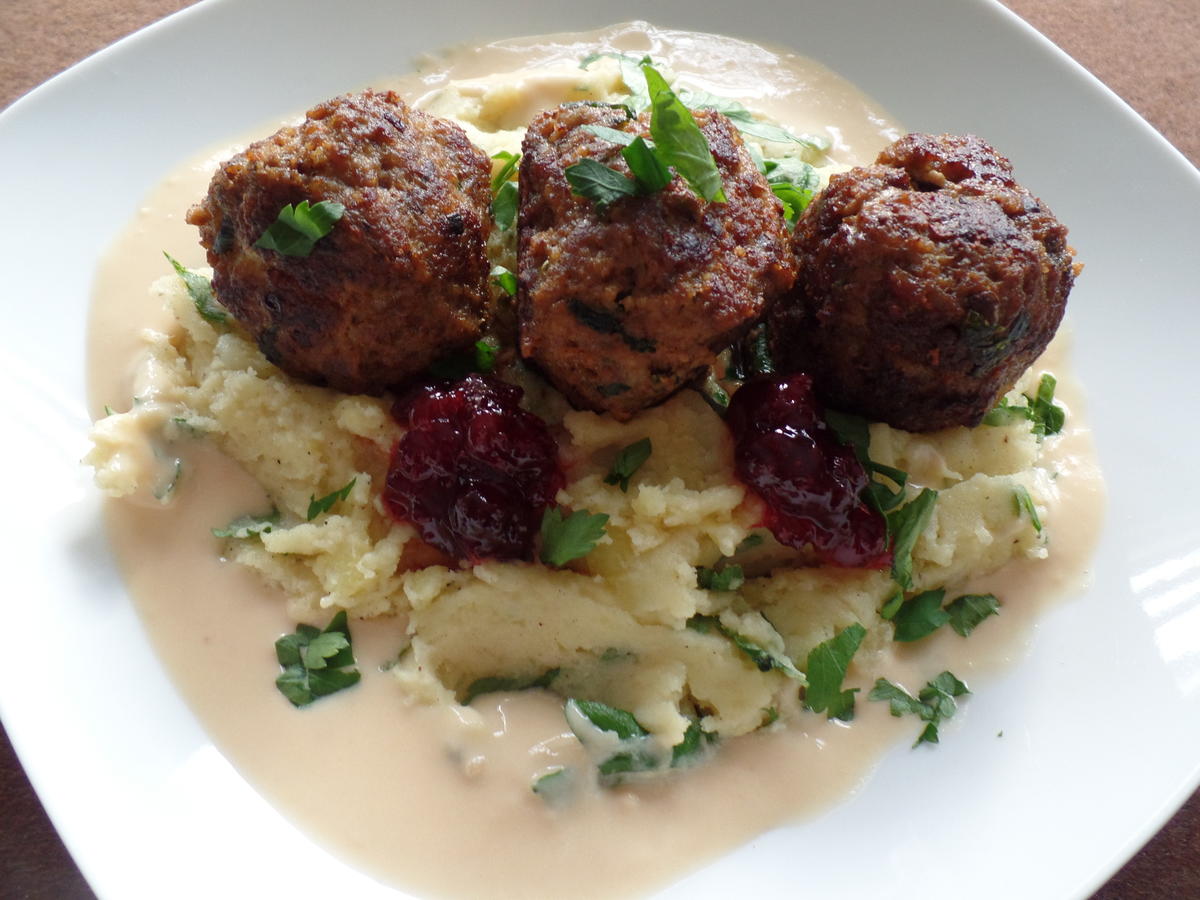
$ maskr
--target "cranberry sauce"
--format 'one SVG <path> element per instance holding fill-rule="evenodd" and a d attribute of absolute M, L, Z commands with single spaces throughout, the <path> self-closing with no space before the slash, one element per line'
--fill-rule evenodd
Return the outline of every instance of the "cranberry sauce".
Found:
<path fill-rule="evenodd" d="M 487 559 L 530 559 L 544 509 L 564 482 L 557 460 L 557 445 L 543 421 L 518 406 L 523 390 L 504 381 L 471 374 L 457 383 L 441 382 L 416 387 L 395 404 L 392 415 L 410 430 L 394 446 L 382 500 L 392 517 L 415 525 L 426 542 L 456 558 L 474 563 Z"/>
<path fill-rule="evenodd" d="M 738 477 L 766 503 L 764 523 L 781 543 L 800 549 L 811 545 L 821 563 L 847 567 L 885 568 L 891 561 L 884 517 L 860 499 L 870 478 L 850 447 L 841 444 L 835 432 L 823 421 L 822 411 L 813 394 L 810 377 L 800 374 L 788 376 L 772 376 L 749 381 L 734 394 L 725 420 L 735 440 L 735 464 Z"/>

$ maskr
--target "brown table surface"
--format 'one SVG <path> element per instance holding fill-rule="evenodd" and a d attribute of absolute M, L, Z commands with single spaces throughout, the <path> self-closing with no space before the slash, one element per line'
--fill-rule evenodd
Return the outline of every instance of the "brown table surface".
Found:
<path fill-rule="evenodd" d="M 1200 0 L 1006 0 L 1008 6 L 1054 41 L 1122 97 L 1199 167 L 1200 155 Z M 71 64 L 145 25 L 191 4 L 189 0 L 42 0 L 30 3 L 0 0 L 0 109 Z M 6 735 L 0 734 L 0 900 L 69 900 L 94 897 L 74 865 L 42 809 L 14 755 Z M 1198 792 L 1152 841 L 1103 888 L 1092 900 L 1200 898 L 1200 796 Z"/>

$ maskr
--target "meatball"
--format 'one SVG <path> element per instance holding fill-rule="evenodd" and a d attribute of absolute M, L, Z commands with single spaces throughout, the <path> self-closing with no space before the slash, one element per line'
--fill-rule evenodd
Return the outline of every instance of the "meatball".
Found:
<path fill-rule="evenodd" d="M 695 114 L 724 182 L 725 203 L 705 202 L 679 176 L 653 195 L 621 198 L 599 213 L 590 200 L 572 193 L 563 170 L 587 156 L 628 174 L 619 146 L 580 128 L 595 124 L 649 137 L 649 117 L 631 118 L 623 109 L 592 105 L 569 105 L 540 114 L 529 126 L 522 149 L 518 243 L 520 349 L 576 407 L 611 413 L 621 421 L 666 398 L 711 365 L 717 353 L 759 319 L 768 301 L 790 287 L 794 274 L 781 207 L 746 151 L 738 133 L 724 115 L 702 110 Z"/>
<path fill-rule="evenodd" d="M 809 372 L 824 405 L 912 431 L 929 431 L 955 425 L 975 426 L 1049 343 L 1061 320 L 1076 271 L 1066 229 L 1036 197 L 1013 180 L 1011 163 L 976 136 L 909 134 L 882 151 L 875 164 L 835 175 L 802 215 L 794 230 L 793 245 L 799 269 L 795 289 L 772 309 L 769 320 L 772 348 L 783 370 Z"/>
<path fill-rule="evenodd" d="M 213 286 L 218 299 L 253 336 L 268 359 L 296 377 L 349 392 L 379 392 L 421 373 L 437 358 L 473 342 L 480 336 L 489 297 L 484 247 L 490 227 L 490 162 L 456 125 L 408 107 L 395 93 L 366 92 L 332 99 L 311 109 L 302 123 L 255 143 L 218 168 L 205 199 L 189 211 L 188 222 L 197 225 L 214 274 Z M 287 204 L 339 202 L 345 213 L 304 258 L 254 246 Z"/>

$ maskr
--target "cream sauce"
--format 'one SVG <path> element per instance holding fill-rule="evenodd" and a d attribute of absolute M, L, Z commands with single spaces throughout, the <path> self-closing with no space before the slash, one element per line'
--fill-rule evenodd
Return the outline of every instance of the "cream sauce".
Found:
<path fill-rule="evenodd" d="M 864 688 L 852 726 L 805 716 L 803 728 L 768 730 L 724 744 L 714 762 L 650 786 L 585 791 L 571 808 L 556 808 L 530 792 L 531 778 L 555 765 L 583 764 L 582 750 L 566 726 L 560 701 L 542 692 L 483 696 L 468 710 L 405 706 L 392 680 L 381 671 L 405 642 L 403 622 L 355 622 L 352 627 L 363 682 L 334 698 L 297 711 L 275 689 L 274 639 L 293 628 L 281 596 L 262 586 L 254 575 L 222 560 L 209 528 L 262 505 L 262 490 L 229 461 L 200 441 L 184 446 L 185 475 L 170 506 L 113 502 L 107 511 L 110 536 L 134 599 L 168 671 L 223 753 L 263 794 L 318 840 L 382 881 L 420 894 L 463 897 L 610 897 L 648 892 L 780 823 L 815 814 L 858 788 L 884 749 L 915 737 L 918 722 L 890 717 L 886 705 L 865 700 L 871 677 L 851 671 L 850 685 Z M 395 86 L 410 98 L 424 95 L 455 79 L 558 61 L 572 64 L 599 45 L 671 59 L 672 68 L 699 88 L 746 99 L 751 107 L 806 130 L 832 132 L 837 162 L 860 163 L 895 135 L 886 117 L 851 86 L 811 62 L 725 39 L 620 27 L 591 35 L 541 38 L 460 50 Z M 1016 562 L 978 586 L 1000 595 L 1004 611 L 965 641 L 948 631 L 898 651 L 886 667 L 889 677 L 913 691 L 945 667 L 968 680 L 1020 657 L 1036 614 L 1049 600 L 1081 587 L 1103 509 L 1103 491 L 1074 383 L 1060 376 L 1060 397 L 1069 405 L 1069 432 L 1052 443 L 1060 491 L 1046 517 L 1056 527 L 1049 560 Z M 226 148 L 186 164 L 151 195 L 98 271 L 90 337 L 92 409 L 131 395 L 139 345 L 132 323 L 165 329 L 169 324 L 145 287 L 165 272 L 161 251 L 167 248 L 187 266 L 203 263 L 193 230 L 181 220 L 188 206 L 202 195 L 215 162 L 233 152 Z M 581 860 L 604 860 L 580 877 Z"/>

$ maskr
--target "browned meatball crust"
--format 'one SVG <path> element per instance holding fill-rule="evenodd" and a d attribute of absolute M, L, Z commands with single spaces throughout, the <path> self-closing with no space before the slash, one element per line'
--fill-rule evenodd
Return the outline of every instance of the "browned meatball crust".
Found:
<path fill-rule="evenodd" d="M 629 174 L 618 146 L 580 129 L 590 123 L 649 137 L 649 117 L 629 118 L 623 110 L 591 105 L 571 105 L 540 114 L 530 125 L 522 146 L 518 244 L 520 349 L 576 407 L 608 412 L 621 421 L 664 399 L 707 368 L 719 352 L 761 316 L 767 302 L 790 286 L 795 275 L 780 205 L 747 153 L 736 130 L 724 115 L 700 110 L 694 117 L 707 139 L 725 186 L 726 203 L 706 203 L 678 176 L 663 190 L 644 197 L 622 198 L 598 214 L 591 201 L 572 193 L 563 171 L 586 156 Z"/>
<path fill-rule="evenodd" d="M 792 238 L 799 269 L 795 290 L 774 306 L 769 318 L 772 346 L 784 369 L 809 372 L 824 404 L 911 431 L 928 431 L 955 425 L 975 426 L 1049 343 L 1062 319 L 1075 271 L 1066 229 L 1039 200 L 1013 180 L 1011 163 L 976 136 L 909 134 L 885 149 L 874 164 L 834 176 L 799 219 Z"/>
<path fill-rule="evenodd" d="M 477 340 L 486 311 L 488 264 L 483 250 L 490 226 L 490 162 L 456 125 L 407 107 L 397 94 L 368 92 L 333 99 L 311 109 L 302 123 L 255 143 L 217 169 L 206 198 L 189 212 L 188 221 L 198 226 L 214 274 L 213 287 L 219 300 L 255 338 L 267 358 L 294 376 L 349 392 L 379 392 L 423 372 L 434 359 Z M 254 247 L 285 205 L 334 201 L 346 207 L 343 216 L 305 258 Z"/>

